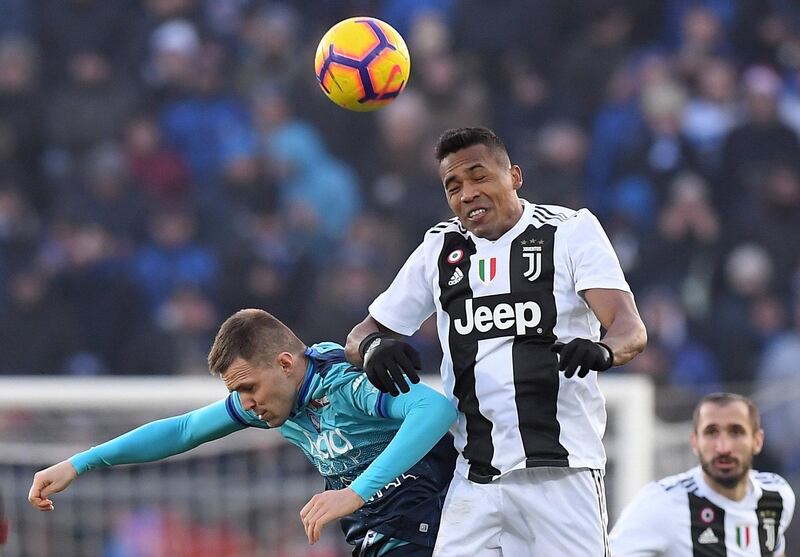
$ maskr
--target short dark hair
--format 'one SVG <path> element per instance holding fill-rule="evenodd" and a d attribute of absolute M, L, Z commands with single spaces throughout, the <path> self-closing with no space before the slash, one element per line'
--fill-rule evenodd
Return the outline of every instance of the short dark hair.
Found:
<path fill-rule="evenodd" d="M 440 162 L 447 156 L 453 153 L 474 145 L 482 144 L 488 147 L 491 151 L 501 154 L 507 158 L 508 156 L 507 148 L 501 139 L 490 129 L 483 127 L 466 127 L 447 130 L 439 137 L 435 147 L 435 157 Z"/>
<path fill-rule="evenodd" d="M 749 418 L 754 432 L 758 431 L 761 427 L 760 417 L 760 413 L 754 402 L 749 398 L 739 394 L 723 392 L 715 392 L 705 396 L 699 401 L 694 410 L 693 415 L 693 426 L 695 433 L 697 430 L 700 410 L 703 405 L 708 403 L 723 406 L 736 402 L 742 402 L 747 406 Z"/>
<path fill-rule="evenodd" d="M 208 363 L 211 374 L 222 376 L 237 358 L 241 357 L 249 363 L 266 363 L 284 351 L 296 353 L 305 349 L 303 342 L 282 322 L 264 310 L 256 309 L 243 309 L 230 316 L 220 327 L 208 356 Z"/>

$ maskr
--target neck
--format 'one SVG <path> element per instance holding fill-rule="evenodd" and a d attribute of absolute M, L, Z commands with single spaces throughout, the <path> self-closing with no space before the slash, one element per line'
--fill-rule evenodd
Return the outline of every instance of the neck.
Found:
<path fill-rule="evenodd" d="M 703 476 L 706 483 L 713 491 L 733 501 L 742 501 L 747 494 L 749 481 L 749 474 L 745 474 L 734 486 L 727 486 L 719 483 L 707 473 L 703 470 Z"/>

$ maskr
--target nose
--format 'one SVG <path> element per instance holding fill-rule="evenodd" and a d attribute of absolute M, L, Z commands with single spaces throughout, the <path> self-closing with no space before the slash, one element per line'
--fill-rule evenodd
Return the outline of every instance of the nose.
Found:
<path fill-rule="evenodd" d="M 241 397 L 241 400 L 243 408 L 248 411 L 253 409 L 255 406 L 255 402 L 253 398 L 248 396 L 244 396 L 246 397 Z"/>
<path fill-rule="evenodd" d="M 462 186 L 461 195 L 461 202 L 469 202 L 473 200 L 481 194 L 479 190 L 472 182 L 467 181 L 466 180 Z"/>
<path fill-rule="evenodd" d="M 718 437 L 716 445 L 717 452 L 721 454 L 726 455 L 731 452 L 731 438 L 727 435 L 723 434 Z"/>

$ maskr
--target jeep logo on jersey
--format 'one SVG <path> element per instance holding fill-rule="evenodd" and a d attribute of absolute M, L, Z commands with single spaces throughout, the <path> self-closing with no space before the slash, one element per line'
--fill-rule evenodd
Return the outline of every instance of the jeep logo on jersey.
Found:
<path fill-rule="evenodd" d="M 511 302 L 501 301 L 492 305 L 479 305 L 474 308 L 474 300 L 470 298 L 464 302 L 465 318 L 457 318 L 453 321 L 456 332 L 464 336 L 469 335 L 475 331 L 482 333 L 499 332 L 500 334 L 487 335 L 487 339 L 491 336 L 509 336 L 514 335 L 521 336 L 529 333 L 528 329 L 536 328 L 535 332 L 541 334 L 542 330 L 540 326 L 542 314 L 539 304 L 531 300 Z M 487 300 L 497 296 L 483 298 L 478 300 Z M 502 333 L 508 331 L 507 335 Z"/>

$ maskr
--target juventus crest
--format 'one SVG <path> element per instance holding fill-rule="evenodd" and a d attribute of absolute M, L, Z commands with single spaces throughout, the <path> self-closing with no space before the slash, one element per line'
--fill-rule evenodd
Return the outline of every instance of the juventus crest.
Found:
<path fill-rule="evenodd" d="M 769 551 L 773 551 L 777 543 L 778 523 L 775 516 L 768 516 L 772 514 L 768 511 L 760 511 L 759 516 L 761 524 L 760 525 L 763 531 L 764 546 Z"/>
<path fill-rule="evenodd" d="M 540 276 L 542 267 L 541 263 L 542 259 L 542 245 L 543 241 L 539 241 L 538 245 L 527 246 L 523 245 L 522 250 L 523 257 L 527 259 L 528 267 L 523 276 L 529 281 L 533 282 Z M 537 240 L 532 240 L 531 244 L 537 244 Z"/>

